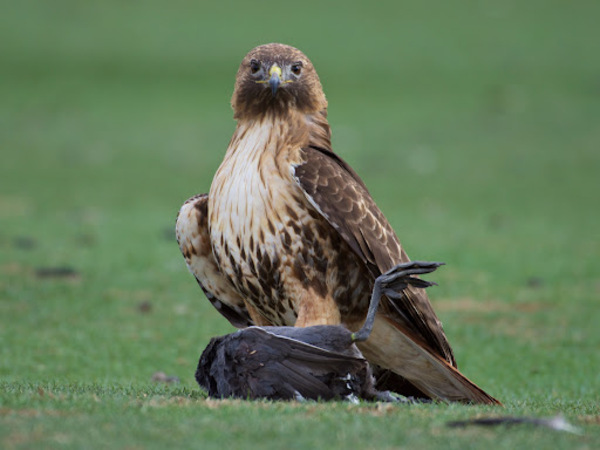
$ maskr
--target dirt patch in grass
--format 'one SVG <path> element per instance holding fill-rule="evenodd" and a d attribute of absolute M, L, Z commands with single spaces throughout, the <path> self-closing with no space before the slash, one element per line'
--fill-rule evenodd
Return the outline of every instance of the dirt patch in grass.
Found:
<path fill-rule="evenodd" d="M 81 279 L 81 274 L 74 268 L 67 266 L 61 266 L 39 267 L 34 268 L 23 265 L 16 262 L 11 262 L 0 265 L 0 274 L 10 277 L 24 276 L 41 281 L 57 280 L 71 282 L 79 282 Z"/>
<path fill-rule="evenodd" d="M 577 419 L 583 424 L 596 425 L 600 425 L 600 416 L 598 415 L 585 415 L 581 416 L 578 416 Z"/>
<path fill-rule="evenodd" d="M 476 300 L 470 297 L 454 299 L 445 299 L 435 304 L 436 311 L 445 312 L 460 313 L 461 322 L 480 325 L 484 323 L 490 334 L 502 335 L 527 340 L 541 338 L 544 329 L 536 326 L 535 314 L 552 309 L 554 305 L 543 302 L 529 302 L 509 303 L 496 300 Z"/>
<path fill-rule="evenodd" d="M 544 302 L 529 302 L 509 303 L 498 300 L 477 300 L 471 297 L 462 297 L 464 298 L 441 299 L 435 302 L 435 309 L 441 311 L 480 313 L 489 313 L 518 311 L 526 313 L 534 313 L 551 308 L 554 306 Z"/>
<path fill-rule="evenodd" d="M 31 213 L 32 209 L 33 209 L 30 200 L 22 196 L 14 196 L 0 195 L 0 217 L 12 218 L 19 217 L 23 217 Z"/>
<path fill-rule="evenodd" d="M 439 311 L 466 312 L 477 312 L 484 313 L 510 311 L 510 305 L 499 301 L 477 300 L 470 297 L 462 297 L 464 298 L 442 299 L 437 300 L 435 304 L 435 309 Z"/>
<path fill-rule="evenodd" d="M 0 417 L 13 416 L 25 417 L 29 418 L 45 416 L 54 417 L 64 417 L 70 415 L 67 412 L 59 410 L 37 409 L 28 409 L 0 408 Z"/>
<path fill-rule="evenodd" d="M 11 262 L 0 265 L 0 274 L 8 276 L 23 275 L 27 275 L 31 274 L 31 270 L 28 268 L 18 263 L 14 262 Z"/>

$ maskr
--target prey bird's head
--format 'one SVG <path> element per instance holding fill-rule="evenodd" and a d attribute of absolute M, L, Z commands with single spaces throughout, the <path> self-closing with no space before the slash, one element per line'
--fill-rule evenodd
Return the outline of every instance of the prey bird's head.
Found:
<path fill-rule="evenodd" d="M 311 62 L 301 51 L 286 45 L 273 43 L 260 46 L 253 49 L 246 55 L 241 64 L 237 74 L 232 103 L 236 118 L 261 116 L 267 113 L 282 114 L 294 110 L 307 114 L 319 112 L 327 108 L 327 103 L 317 74 Z"/>

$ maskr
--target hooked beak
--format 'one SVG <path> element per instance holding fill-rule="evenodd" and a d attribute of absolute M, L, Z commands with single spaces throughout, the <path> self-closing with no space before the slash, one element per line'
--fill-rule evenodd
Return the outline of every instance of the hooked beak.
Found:
<path fill-rule="evenodd" d="M 277 64 L 273 64 L 269 71 L 270 78 L 268 82 L 271 88 L 272 94 L 274 98 L 281 83 L 282 70 Z"/>

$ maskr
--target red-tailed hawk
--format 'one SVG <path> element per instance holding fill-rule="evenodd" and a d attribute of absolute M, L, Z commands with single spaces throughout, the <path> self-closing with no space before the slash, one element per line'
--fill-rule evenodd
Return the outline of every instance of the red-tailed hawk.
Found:
<path fill-rule="evenodd" d="M 362 180 L 332 149 L 327 114 L 327 102 L 317 74 L 310 60 L 300 50 L 281 44 L 268 44 L 253 49 L 246 55 L 238 70 L 232 102 L 237 126 L 222 163 L 214 177 L 209 193 L 191 198 L 181 207 L 176 228 L 178 241 L 189 268 L 213 305 L 235 326 L 284 326 L 343 325 L 353 331 L 358 330 L 365 320 L 371 291 L 376 278 L 396 265 L 409 260 L 392 228 L 373 200 Z M 377 375 L 379 388 L 441 400 L 481 403 L 499 403 L 459 373 L 450 346 L 424 290 L 409 286 L 397 295 L 388 295 L 381 302 L 370 338 L 358 346 L 369 362 L 381 368 Z"/>

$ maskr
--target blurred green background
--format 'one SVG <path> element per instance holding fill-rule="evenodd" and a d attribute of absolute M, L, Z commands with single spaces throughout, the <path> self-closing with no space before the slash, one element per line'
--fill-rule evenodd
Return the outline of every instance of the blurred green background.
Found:
<path fill-rule="evenodd" d="M 94 406 L 78 404 L 70 385 L 90 387 L 89 397 L 106 395 L 116 406 L 107 409 L 106 417 L 120 412 L 119 396 L 89 386 L 130 386 L 139 399 L 154 391 L 149 379 L 158 369 L 182 378 L 180 397 L 199 392 L 192 377 L 198 356 L 210 337 L 232 329 L 211 307 L 186 269 L 174 238 L 173 225 L 179 207 L 190 195 L 207 191 L 235 127 L 229 101 L 238 64 L 252 46 L 280 41 L 301 48 L 315 64 L 328 98 L 334 149 L 357 170 L 392 223 L 411 258 L 446 261 L 430 294 L 456 353 L 459 367 L 471 378 L 516 411 L 541 413 L 562 410 L 584 423 L 597 423 L 600 384 L 599 325 L 600 183 L 600 2 L 498 1 L 271 2 L 111 1 L 100 2 L 42 1 L 0 2 L 0 379 L 5 425 L 0 431 L 3 446 L 11 446 L 36 425 L 48 432 L 24 444 L 59 443 L 58 434 L 77 446 L 80 418 L 56 423 L 18 413 L 49 407 L 38 396 L 40 386 L 62 392 L 67 400 L 51 402 L 52 408 L 89 412 L 87 426 L 97 426 Z M 435 444 L 416 432 L 438 414 L 434 408 L 402 436 L 374 442 L 380 446 Z M 181 412 L 166 411 L 173 417 L 206 413 L 200 400 Z M 372 445 L 346 429 L 338 443 Z M 134 415 L 122 426 L 157 427 Z M 127 430 L 107 432 L 119 447 Z M 249 429 L 232 432 L 243 443 Z M 179 432 L 191 438 L 193 424 Z M 469 446 L 470 439 L 458 440 L 458 446 Z M 253 407 L 241 406 L 244 415 Z"/>

